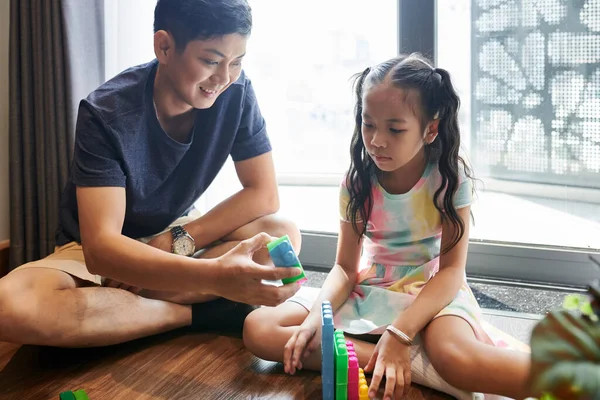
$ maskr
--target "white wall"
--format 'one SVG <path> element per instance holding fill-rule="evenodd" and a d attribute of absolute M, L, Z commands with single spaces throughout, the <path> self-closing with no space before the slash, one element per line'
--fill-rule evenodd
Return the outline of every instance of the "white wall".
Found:
<path fill-rule="evenodd" d="M 9 95 L 9 75 L 8 71 L 9 61 L 9 24 L 10 18 L 9 1 L 0 1 L 0 241 L 4 240 L 9 238 L 9 202 L 8 179 L 8 139 L 9 115 L 8 111 Z"/>
<path fill-rule="evenodd" d="M 157 1 L 151 0 L 105 0 L 104 4 L 105 8 L 105 79 L 108 80 L 123 70 L 130 67 L 148 62 L 154 58 L 153 37 L 154 7 Z"/>

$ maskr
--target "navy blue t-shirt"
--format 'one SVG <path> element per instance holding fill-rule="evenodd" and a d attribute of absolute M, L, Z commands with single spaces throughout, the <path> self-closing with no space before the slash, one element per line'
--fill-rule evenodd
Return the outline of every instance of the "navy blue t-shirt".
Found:
<path fill-rule="evenodd" d="M 197 110 L 193 128 L 187 143 L 177 142 L 164 132 L 157 119 L 153 103 L 153 86 L 158 62 L 154 60 L 149 63 L 128 69 L 101 86 L 80 103 L 77 121 L 73 163 L 69 180 L 62 195 L 56 239 L 57 246 L 74 241 L 81 243 L 76 196 L 76 186 L 103 186 L 124 187 L 126 191 L 126 211 L 122 233 L 133 239 L 157 234 L 178 218 L 186 214 L 211 183 L 230 155 L 234 161 L 245 160 L 272 151 L 265 125 L 250 81 L 243 72 L 237 81 L 222 93 L 210 108 Z"/>

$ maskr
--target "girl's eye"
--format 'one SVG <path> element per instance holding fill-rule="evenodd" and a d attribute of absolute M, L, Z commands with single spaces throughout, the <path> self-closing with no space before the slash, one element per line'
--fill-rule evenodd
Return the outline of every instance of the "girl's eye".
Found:
<path fill-rule="evenodd" d="M 373 126 L 373 125 L 368 123 L 364 121 L 363 122 L 364 127 L 368 128 L 372 128 Z"/>
<path fill-rule="evenodd" d="M 395 134 L 404 132 L 407 130 L 402 130 L 390 128 L 390 132 L 395 133 Z"/>
<path fill-rule="evenodd" d="M 205 59 L 201 60 L 208 65 L 212 66 L 217 65 L 218 65 L 218 62 Z"/>
<path fill-rule="evenodd" d="M 233 63 L 230 65 L 237 67 L 241 66 L 242 63 L 240 62 L 235 62 L 237 63 Z"/>

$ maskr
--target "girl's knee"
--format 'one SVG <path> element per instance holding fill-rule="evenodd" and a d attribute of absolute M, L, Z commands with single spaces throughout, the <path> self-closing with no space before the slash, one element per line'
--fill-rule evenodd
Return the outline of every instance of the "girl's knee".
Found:
<path fill-rule="evenodd" d="M 262 307 L 251 312 L 246 318 L 244 322 L 243 333 L 243 339 L 245 347 L 251 352 L 256 355 L 259 355 L 262 346 L 265 342 L 265 338 L 269 337 L 269 333 L 272 333 L 277 327 L 277 320 L 274 315 L 275 311 L 273 308 L 267 307 Z"/>
<path fill-rule="evenodd" d="M 440 376 L 450 384 L 459 388 L 464 385 L 464 376 L 469 376 L 472 369 L 477 363 L 473 353 L 469 351 L 459 343 L 455 343 L 450 341 L 446 341 L 432 346 L 427 350 L 428 356 L 433 366 Z"/>

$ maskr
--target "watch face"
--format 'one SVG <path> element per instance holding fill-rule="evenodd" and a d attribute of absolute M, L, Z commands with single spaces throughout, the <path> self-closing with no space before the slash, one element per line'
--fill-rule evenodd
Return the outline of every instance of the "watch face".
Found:
<path fill-rule="evenodd" d="M 184 237 L 179 239 L 174 243 L 174 253 L 180 255 L 190 255 L 193 253 L 194 249 L 194 245 L 192 241 L 188 238 Z"/>

